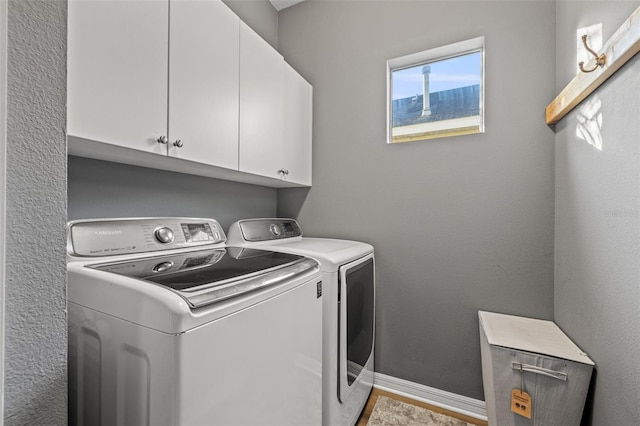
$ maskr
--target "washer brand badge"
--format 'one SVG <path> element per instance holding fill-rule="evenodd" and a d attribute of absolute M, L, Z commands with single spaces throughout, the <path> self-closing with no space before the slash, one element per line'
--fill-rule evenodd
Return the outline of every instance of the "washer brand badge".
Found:
<path fill-rule="evenodd" d="M 104 236 L 121 235 L 123 234 L 122 230 L 96 230 L 98 231 L 94 231 L 94 235 L 99 236 Z"/>

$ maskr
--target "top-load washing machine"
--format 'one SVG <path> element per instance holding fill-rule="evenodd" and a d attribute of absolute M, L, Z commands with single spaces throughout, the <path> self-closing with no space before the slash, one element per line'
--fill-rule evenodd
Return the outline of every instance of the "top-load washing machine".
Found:
<path fill-rule="evenodd" d="M 318 262 L 308 257 L 264 250 L 229 247 L 225 245 L 225 235 L 217 221 L 210 219 L 171 218 L 142 218 L 75 221 L 68 224 L 69 381 L 70 425 L 283 425 L 320 424 L 322 416 L 322 311 L 321 276 Z"/>
<path fill-rule="evenodd" d="M 370 244 L 346 240 L 303 237 L 302 229 L 294 219 L 267 219 L 243 220 L 233 223 L 228 232 L 228 243 L 232 245 L 266 249 L 310 257 L 319 261 L 322 269 L 323 285 L 323 406 L 322 424 L 333 426 L 355 425 L 373 386 L 375 318 L 375 292 L 374 249 Z"/>

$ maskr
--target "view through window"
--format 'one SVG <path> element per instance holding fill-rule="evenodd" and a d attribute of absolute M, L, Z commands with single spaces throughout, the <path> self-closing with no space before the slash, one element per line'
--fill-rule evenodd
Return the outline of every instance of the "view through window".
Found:
<path fill-rule="evenodd" d="M 475 39 L 417 53 L 388 61 L 389 102 L 388 109 L 389 130 L 388 143 L 396 143 L 483 132 L 483 81 L 484 37 Z"/>

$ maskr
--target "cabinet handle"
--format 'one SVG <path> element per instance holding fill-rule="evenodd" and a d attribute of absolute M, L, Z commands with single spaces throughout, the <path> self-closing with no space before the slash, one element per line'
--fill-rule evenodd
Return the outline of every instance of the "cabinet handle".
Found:
<path fill-rule="evenodd" d="M 157 139 L 157 142 L 163 144 L 167 144 L 168 140 L 167 136 L 162 136 Z"/>
<path fill-rule="evenodd" d="M 176 147 L 179 148 L 183 147 L 183 142 L 179 139 L 177 140 L 172 144 Z"/>
<path fill-rule="evenodd" d="M 567 382 L 568 374 L 564 372 L 544 368 L 533 365 L 524 364 L 512 361 L 512 369 L 522 372 L 524 371 L 542 375 Z"/>
<path fill-rule="evenodd" d="M 281 168 L 283 169 L 278 170 L 278 174 L 286 175 L 290 174 L 289 173 L 288 169 L 287 169 Z"/>

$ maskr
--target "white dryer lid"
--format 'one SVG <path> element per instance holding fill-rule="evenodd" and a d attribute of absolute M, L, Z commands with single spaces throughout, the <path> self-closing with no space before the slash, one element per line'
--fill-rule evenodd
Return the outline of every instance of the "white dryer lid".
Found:
<path fill-rule="evenodd" d="M 348 240 L 321 238 L 310 238 L 305 237 L 296 241 L 284 242 L 271 248 L 275 250 L 282 248 L 288 252 L 310 257 L 317 259 L 322 265 L 323 272 L 335 272 L 342 265 L 367 255 L 373 252 L 373 247 L 366 243 Z"/>

